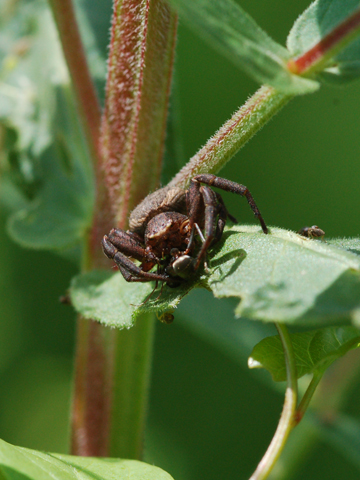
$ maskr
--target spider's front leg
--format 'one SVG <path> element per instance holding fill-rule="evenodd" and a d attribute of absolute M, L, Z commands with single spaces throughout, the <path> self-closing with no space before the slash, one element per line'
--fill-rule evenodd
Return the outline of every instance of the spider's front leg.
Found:
<path fill-rule="evenodd" d="M 220 202 L 217 194 L 206 186 L 201 186 L 199 192 L 199 196 L 201 195 L 205 208 L 204 213 L 204 241 L 197 257 L 194 269 L 196 270 L 199 266 L 202 259 L 206 254 L 207 251 L 212 244 L 217 242 L 221 238 L 228 214 L 226 208 L 221 200 Z M 193 218 L 200 216 L 195 214 Z M 190 215 L 190 222 L 192 217 Z"/>
<path fill-rule="evenodd" d="M 191 185 L 189 191 L 193 190 L 194 191 L 200 189 L 200 183 L 203 183 L 211 187 L 211 186 L 219 188 L 226 191 L 245 196 L 249 204 L 255 215 L 258 219 L 261 225 L 263 231 L 266 235 L 268 233 L 268 229 L 257 206 L 255 201 L 251 194 L 246 186 L 228 180 L 211 174 L 201 174 L 194 177 L 191 181 Z"/>
<path fill-rule="evenodd" d="M 103 237 L 102 244 L 105 255 L 116 263 L 125 280 L 129 282 L 146 282 L 154 280 L 159 281 L 166 282 L 170 279 L 167 275 L 151 273 L 143 270 L 134 263 L 128 256 L 132 257 L 146 264 L 149 269 L 160 262 L 157 257 L 144 249 L 140 242 L 132 235 L 119 229 L 113 229 L 109 234 Z"/>

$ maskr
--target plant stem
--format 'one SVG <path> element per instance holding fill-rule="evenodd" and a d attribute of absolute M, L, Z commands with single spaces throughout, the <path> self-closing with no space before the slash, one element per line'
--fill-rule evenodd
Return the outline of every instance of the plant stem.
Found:
<path fill-rule="evenodd" d="M 200 173 L 216 173 L 244 146 L 246 142 L 260 130 L 280 109 L 294 97 L 280 93 L 273 88 L 268 86 L 262 86 L 218 131 L 189 161 L 171 181 L 169 185 L 187 188 L 192 177 Z"/>
<path fill-rule="evenodd" d="M 143 436 L 148 399 L 148 394 L 150 378 L 152 352 L 155 322 L 154 315 L 146 314 L 138 319 L 136 325 L 129 330 L 116 331 L 115 369 L 113 373 L 115 380 L 112 394 L 115 407 L 111 423 L 109 456 L 117 456 L 120 451 L 123 458 L 138 459 L 142 458 L 143 444 Z"/>
<path fill-rule="evenodd" d="M 94 85 L 92 81 L 79 31 L 77 24 L 73 7 L 71 0 L 50 0 L 50 3 L 58 30 L 65 58 L 71 78 L 83 128 L 85 135 L 93 159 L 93 163 L 96 167 L 98 156 L 98 144 L 101 114 L 100 105 L 98 101 Z"/>
<path fill-rule="evenodd" d="M 317 419 L 328 424 L 337 418 L 337 414 L 346 401 L 351 391 L 356 385 L 354 379 L 358 377 L 360 369 L 360 348 L 349 352 L 343 357 L 339 359 L 326 371 L 322 381 L 315 392 L 311 406 L 311 411 L 314 415 L 307 415 L 299 425 L 296 431 L 296 435 L 291 436 L 281 457 L 269 478 L 276 480 L 288 480 L 298 470 L 298 466 L 305 461 L 307 455 L 311 453 L 321 438 Z"/>
<path fill-rule="evenodd" d="M 288 437 L 294 425 L 293 421 L 296 410 L 297 400 L 297 378 L 295 358 L 291 341 L 289 334 L 285 325 L 277 323 L 276 326 L 281 339 L 284 350 L 287 376 L 287 386 L 285 394 L 285 399 L 282 412 L 278 426 L 273 438 L 266 452 L 255 471 L 249 480 L 263 480 L 267 478 L 281 453 L 286 443 Z"/>
<path fill-rule="evenodd" d="M 100 159 L 95 165 L 96 193 L 95 211 L 91 231 L 84 250 L 83 269 L 110 268 L 110 263 L 101 250 L 100 242 L 103 235 L 116 226 L 126 229 L 129 212 L 148 192 L 159 184 L 176 33 L 177 17 L 163 0 L 114 0 L 114 5 L 105 108 L 101 124 L 101 133 L 99 142 L 99 118 L 94 110 L 86 113 L 97 117 L 96 123 L 88 122 L 96 131 L 92 140 L 87 136 L 89 142 Z M 146 316 L 133 330 L 120 332 L 80 318 L 78 326 L 78 341 L 75 365 L 75 379 L 73 411 L 72 453 L 77 455 L 106 456 L 140 459 L 142 455 L 143 434 L 151 360 L 154 323 L 152 317 Z M 59 29 L 64 28 L 70 12 L 70 0 L 60 3 L 53 0 Z M 74 83 L 79 105 L 83 104 L 81 73 L 73 61 L 68 63 Z M 64 38 L 64 50 L 77 48 Z"/>
<path fill-rule="evenodd" d="M 318 385 L 323 375 L 325 370 L 317 371 L 313 372 L 313 377 L 305 392 L 297 409 L 294 419 L 294 426 L 296 426 L 302 419 L 308 407 Z"/>

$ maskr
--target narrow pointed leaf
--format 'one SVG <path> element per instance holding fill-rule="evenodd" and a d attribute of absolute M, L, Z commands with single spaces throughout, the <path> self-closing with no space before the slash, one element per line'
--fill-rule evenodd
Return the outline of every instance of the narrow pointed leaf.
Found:
<path fill-rule="evenodd" d="M 299 94 L 313 91 L 318 88 L 317 82 L 299 77 L 290 73 L 286 66 L 289 55 L 286 49 L 272 40 L 240 6 L 231 0 L 198 0 L 194 1 L 182 0 L 171 0 L 171 2 L 190 27 L 194 30 L 196 34 L 200 35 L 221 53 L 236 65 L 261 84 L 268 84 L 285 93 L 292 94 Z"/>
<path fill-rule="evenodd" d="M 334 48 L 334 56 L 325 69 L 321 74 L 321 78 L 329 82 L 340 84 L 356 79 L 360 74 L 360 39 L 357 38 L 360 32 L 360 23 L 359 10 L 360 6 L 358 0 L 315 0 L 296 21 L 288 36 L 287 43 L 288 48 L 293 57 L 297 57 L 312 49 L 315 45 L 319 44 L 319 51 L 322 50 L 325 56 L 327 48 Z M 345 28 L 343 33 L 339 32 L 336 34 L 336 28 L 345 21 L 350 18 L 349 26 Z M 333 41 L 329 38 L 324 42 L 325 37 L 330 34 L 334 35 Z M 342 46 L 344 40 L 352 43 Z M 328 45 L 329 39 L 333 46 Z"/>
<path fill-rule="evenodd" d="M 326 369 L 333 361 L 342 356 L 350 350 L 359 346 L 360 338 L 359 331 L 354 327 L 342 327 L 326 328 L 309 332 L 298 333 L 290 334 L 290 336 L 294 351 L 297 370 L 297 378 L 315 371 Z M 248 362 L 250 368 L 266 368 L 270 373 L 275 381 L 286 381 L 286 368 L 284 354 L 280 337 L 278 336 L 271 336 L 260 341 L 254 348 Z"/>

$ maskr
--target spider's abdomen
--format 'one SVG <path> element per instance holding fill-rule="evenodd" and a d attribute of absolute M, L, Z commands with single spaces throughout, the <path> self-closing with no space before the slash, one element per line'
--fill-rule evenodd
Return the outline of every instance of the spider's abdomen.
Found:
<path fill-rule="evenodd" d="M 148 195 L 131 213 L 129 220 L 129 230 L 142 236 L 143 236 L 147 225 L 154 217 L 163 212 L 175 212 L 186 213 L 186 201 L 185 197 L 186 195 L 184 190 L 177 187 L 164 187 Z"/>
<path fill-rule="evenodd" d="M 170 254 L 171 250 L 175 248 L 181 251 L 186 250 L 190 233 L 189 222 L 188 217 L 178 212 L 165 212 L 157 215 L 150 220 L 145 231 L 145 243 L 146 247 L 150 247 L 152 252 L 160 258 Z"/>

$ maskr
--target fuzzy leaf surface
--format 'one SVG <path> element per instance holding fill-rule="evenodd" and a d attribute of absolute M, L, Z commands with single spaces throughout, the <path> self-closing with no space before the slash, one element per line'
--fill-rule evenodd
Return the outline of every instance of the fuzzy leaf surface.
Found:
<path fill-rule="evenodd" d="M 289 34 L 287 41 L 287 46 L 292 56 L 296 57 L 304 53 L 310 49 L 321 40 L 324 36 L 330 32 L 357 10 L 360 6 L 358 0 L 318 0 L 314 2 L 299 16 Z M 334 58 L 332 63 L 322 72 L 321 77 L 328 82 L 338 84 L 342 84 L 355 79 L 360 75 L 360 39 L 357 38 L 339 53 Z"/>
<path fill-rule="evenodd" d="M 310 374 L 317 370 L 324 370 L 336 359 L 342 356 L 350 350 L 359 346 L 360 338 L 359 331 L 354 327 L 349 326 L 345 327 L 339 327 L 327 328 L 306 332 L 290 334 L 291 341 L 293 346 L 297 370 L 297 379 L 306 374 Z M 265 368 L 270 372 L 274 381 L 286 381 L 286 368 L 283 349 L 280 337 L 277 335 L 265 338 L 258 343 L 254 348 L 249 359 L 248 364 L 250 368 Z"/>
<path fill-rule="evenodd" d="M 81 457 L 57 454 L 51 454 L 11 445 L 0 439 L 0 475 L 1 479 L 12 480 L 27 479 L 25 480 L 47 480 L 50 478 L 54 480 L 94 480 L 95 477 L 98 480 L 127 480 L 130 478 L 134 480 L 172 480 L 171 476 L 159 468 L 139 461 L 131 460 L 124 460 L 113 458 L 103 458 Z"/>
<path fill-rule="evenodd" d="M 305 238 L 293 232 L 272 228 L 270 235 L 264 235 L 257 226 L 235 226 L 225 231 L 222 242 L 211 251 L 208 274 L 202 267 L 193 277 L 175 289 L 164 285 L 162 293 L 158 298 L 160 288 L 138 309 L 128 304 L 140 305 L 152 291 L 154 284 L 128 284 L 119 273 L 93 272 L 77 276 L 71 287 L 71 296 L 75 308 L 87 318 L 94 318 L 104 323 L 122 328 L 130 325 L 127 319 L 131 313 L 133 319 L 142 312 L 152 311 L 160 315 L 174 310 L 184 296 L 194 287 L 205 287 L 217 297 L 234 297 L 241 300 L 235 311 L 236 316 L 271 322 L 281 322 L 306 327 L 317 328 L 352 322 L 360 324 L 360 257 L 358 253 L 359 239 L 339 240 L 346 248 L 341 248 L 325 242 Z"/>
<path fill-rule="evenodd" d="M 280 91 L 291 94 L 299 94 L 311 92 L 318 88 L 318 83 L 312 80 L 305 79 L 290 73 L 286 66 L 289 54 L 285 48 L 271 39 L 249 15 L 237 4 L 231 0 L 198 0 L 194 2 L 186 0 L 170 0 L 173 5 L 195 33 L 201 36 L 222 54 L 254 79 L 261 84 L 268 84 Z"/>
<path fill-rule="evenodd" d="M 76 276 L 71 283 L 70 290 L 71 301 L 75 309 L 86 318 L 96 320 L 107 325 L 122 329 L 131 327 L 138 315 L 149 311 L 156 312 L 158 316 L 167 312 L 171 313 L 176 308 L 180 301 L 194 286 L 193 282 L 188 282 L 181 286 L 174 289 L 164 287 L 161 297 L 157 300 L 149 299 L 144 305 L 140 306 L 155 288 L 153 283 L 127 283 L 119 272 L 102 271 L 97 270 Z M 152 295 L 155 299 L 159 294 L 159 289 Z"/>
<path fill-rule="evenodd" d="M 275 228 L 271 228 L 271 234 L 266 236 L 260 233 L 256 227 L 236 226 L 224 233 L 224 241 L 221 247 L 211 260 L 211 274 L 208 280 L 208 285 L 216 297 L 239 297 L 241 301 L 236 310 L 236 315 L 258 320 L 286 323 L 315 328 L 348 322 L 357 318 L 360 305 L 360 257 L 356 254 L 317 240 L 307 239 L 295 233 Z"/>

